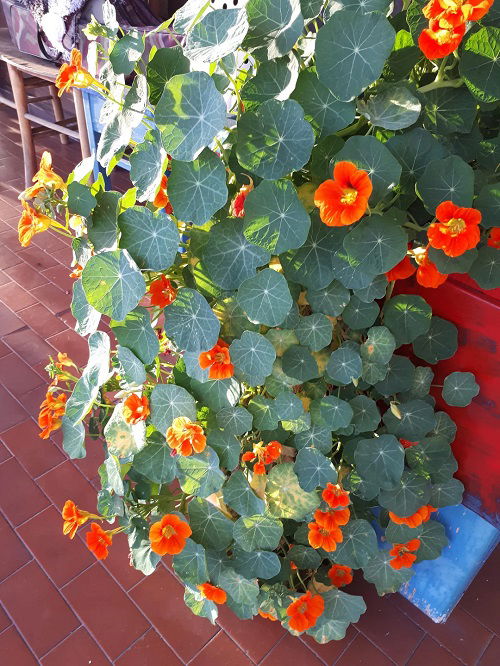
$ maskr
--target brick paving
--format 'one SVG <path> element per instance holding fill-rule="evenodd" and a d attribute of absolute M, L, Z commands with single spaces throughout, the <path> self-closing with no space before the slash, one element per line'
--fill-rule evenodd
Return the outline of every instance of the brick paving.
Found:
<path fill-rule="evenodd" d="M 99 443 L 89 441 L 87 460 L 69 461 L 61 448 L 59 433 L 47 441 L 39 440 L 35 419 L 47 382 L 43 368 L 49 355 L 63 350 L 81 362 L 86 361 L 86 344 L 71 330 L 73 321 L 69 308 L 71 281 L 68 277 L 71 253 L 66 241 L 49 233 L 36 236 L 27 250 L 17 243 L 18 193 L 23 187 L 22 163 L 17 124 L 10 109 L 0 111 L 0 628 L 0 665 L 74 666 L 115 664 L 119 666 L 177 665 L 214 666 L 218 664 L 280 666 L 291 661 L 298 666 L 368 664 L 372 665 L 447 666 L 458 664 L 489 666 L 500 663 L 500 549 L 491 556 L 445 625 L 436 625 L 399 595 L 378 598 L 372 586 L 356 580 L 349 591 L 364 594 L 369 609 L 357 625 L 350 628 L 344 640 L 321 646 L 308 638 L 294 639 L 277 624 L 257 618 L 242 623 L 223 607 L 216 626 L 192 615 L 182 602 L 183 589 L 164 560 L 153 575 L 147 578 L 128 566 L 126 537 L 116 536 L 109 558 L 99 563 L 86 549 L 80 537 L 71 542 L 61 534 L 60 508 L 68 497 L 87 508 L 95 506 L 97 468 L 104 457 Z M 55 167 L 66 172 L 80 158 L 76 145 L 61 146 L 55 138 L 44 143 L 53 152 Z"/>

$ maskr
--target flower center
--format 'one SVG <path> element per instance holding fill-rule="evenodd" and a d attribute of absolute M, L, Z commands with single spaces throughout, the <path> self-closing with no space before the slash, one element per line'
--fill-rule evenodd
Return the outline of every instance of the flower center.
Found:
<path fill-rule="evenodd" d="M 324 528 L 320 528 L 319 531 L 321 535 L 325 536 L 329 536 L 330 533 L 329 530 L 328 530 Z"/>
<path fill-rule="evenodd" d="M 342 204 L 351 205 L 356 201 L 358 194 L 358 193 L 355 189 L 349 188 L 347 188 L 343 190 L 343 194 L 340 200 Z"/>
<path fill-rule="evenodd" d="M 226 357 L 225 353 L 221 351 L 222 352 L 217 352 L 214 356 L 214 362 L 219 363 L 225 363 L 226 359 Z"/>
<path fill-rule="evenodd" d="M 162 530 L 162 536 L 166 538 L 170 538 L 176 534 L 175 529 L 170 525 L 166 525 Z"/>
<path fill-rule="evenodd" d="M 461 218 L 451 218 L 446 224 L 449 230 L 449 233 L 453 236 L 458 235 L 463 232 L 466 227 L 466 222 Z"/>
<path fill-rule="evenodd" d="M 304 601 L 297 609 L 297 612 L 301 614 L 305 613 L 307 610 L 307 605 Z"/>

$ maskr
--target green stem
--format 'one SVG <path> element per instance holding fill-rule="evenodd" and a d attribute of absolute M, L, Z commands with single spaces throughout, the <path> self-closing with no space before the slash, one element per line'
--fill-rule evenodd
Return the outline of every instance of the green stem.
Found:
<path fill-rule="evenodd" d="M 336 136 L 342 137 L 347 136 L 354 134 L 362 127 L 367 124 L 367 120 L 362 116 L 357 120 L 357 122 L 350 126 L 336 132 Z"/>
<path fill-rule="evenodd" d="M 433 82 L 429 84 L 422 87 L 418 88 L 418 93 L 426 93 L 432 90 L 444 87 L 460 87 L 464 83 L 463 79 L 459 78 L 460 79 L 446 80 L 437 80 L 437 79 Z"/>

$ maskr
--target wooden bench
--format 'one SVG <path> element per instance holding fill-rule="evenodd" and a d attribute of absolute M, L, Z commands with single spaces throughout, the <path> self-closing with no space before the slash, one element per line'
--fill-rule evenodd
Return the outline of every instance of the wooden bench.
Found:
<path fill-rule="evenodd" d="M 54 83 L 58 72 L 59 67 L 52 63 L 20 52 L 12 43 L 7 29 L 0 29 L 0 59 L 6 63 L 14 100 L 0 94 L 0 102 L 16 110 L 20 127 L 24 164 L 25 183 L 27 188 L 32 183 L 32 179 L 37 169 L 37 162 L 34 143 L 34 138 L 49 133 L 59 133 L 62 143 L 68 143 L 68 137 L 79 142 L 83 159 L 91 155 L 88 139 L 84 108 L 81 90 L 73 89 L 75 115 L 65 119 L 63 108 Z M 51 100 L 54 116 L 53 121 L 30 111 L 28 105 Z M 48 94 L 44 94 L 39 88 L 48 88 Z"/>

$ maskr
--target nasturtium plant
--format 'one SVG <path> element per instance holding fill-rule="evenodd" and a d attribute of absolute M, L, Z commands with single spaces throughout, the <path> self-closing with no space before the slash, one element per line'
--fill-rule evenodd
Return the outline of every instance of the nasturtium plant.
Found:
<path fill-rule="evenodd" d="M 119 33 L 108 3 L 106 25 L 91 24 L 86 34 L 106 36 L 108 46 L 96 45 L 103 64 L 97 79 L 84 69 L 78 52 L 61 68 L 56 85 L 63 91 L 79 85 L 104 98 L 104 125 L 97 152 L 103 174 L 91 182 L 92 159 L 80 163 L 65 182 L 54 171 L 46 152 L 33 186 L 24 192 L 19 237 L 23 246 L 48 227 L 72 239 L 74 255 L 72 311 L 77 332 L 88 339 L 89 363 L 81 369 L 62 352 L 48 367 L 52 380 L 39 416 L 43 437 L 62 427 L 65 451 L 72 458 L 84 458 L 87 449 L 103 450 L 97 508 L 89 513 L 68 500 L 63 510 L 64 531 L 72 538 L 80 525 L 92 520 L 86 543 L 100 560 L 106 557 L 114 535 L 127 533 L 132 565 L 149 576 L 165 554 L 173 555 L 173 570 L 185 587 L 185 602 L 193 612 L 214 622 L 222 602 L 243 620 L 259 615 L 280 622 L 294 635 L 305 632 L 320 643 L 341 639 L 366 608 L 362 598 L 345 591 L 356 570 L 382 594 L 396 591 L 414 575 L 413 563 L 437 558 L 448 542 L 437 510 L 461 502 L 462 490 L 451 446 L 457 427 L 441 406 L 466 407 L 480 390 L 470 369 L 462 367 L 435 384 L 434 366 L 457 350 L 457 328 L 433 312 L 423 289 L 406 295 L 403 278 L 434 289 L 454 274 L 468 273 L 484 290 L 500 286 L 499 164 L 498 14 L 488 13 L 491 2 L 406 1 L 397 13 L 388 1 L 250 0 L 240 8 L 214 9 L 210 2 L 190 0 L 162 30 L 176 30 L 176 47 L 146 49 L 143 35 Z M 130 165 L 131 187 L 124 193 L 112 190 L 107 177 L 124 158 Z"/>

